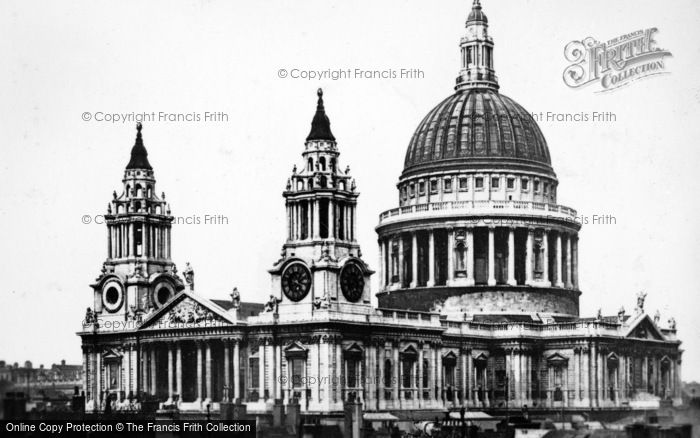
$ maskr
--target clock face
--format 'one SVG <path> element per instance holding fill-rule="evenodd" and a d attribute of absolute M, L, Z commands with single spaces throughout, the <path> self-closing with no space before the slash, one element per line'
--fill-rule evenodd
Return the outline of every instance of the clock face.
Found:
<path fill-rule="evenodd" d="M 351 302 L 357 302 L 362 296 L 365 282 L 363 273 L 359 266 L 355 263 L 350 263 L 345 266 L 341 272 L 340 278 L 341 290 L 346 299 Z"/>
<path fill-rule="evenodd" d="M 307 268 L 301 263 L 294 263 L 286 268 L 282 275 L 281 281 L 283 292 L 287 298 L 295 302 L 302 300 L 309 292 L 311 285 L 311 274 Z"/>

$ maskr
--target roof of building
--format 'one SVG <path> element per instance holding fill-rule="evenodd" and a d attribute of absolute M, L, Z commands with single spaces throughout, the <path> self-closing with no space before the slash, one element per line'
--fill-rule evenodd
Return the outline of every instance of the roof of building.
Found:
<path fill-rule="evenodd" d="M 264 304 L 260 303 L 248 302 L 241 302 L 240 305 L 239 314 L 243 317 L 254 316 L 258 314 L 264 310 Z M 213 299 L 209 301 L 211 301 L 228 312 L 233 306 L 232 300 L 223 300 Z"/>
<path fill-rule="evenodd" d="M 554 176 L 546 140 L 532 115 L 515 101 L 493 89 L 485 88 L 470 88 L 459 91 L 445 99 L 432 109 L 417 127 L 410 141 L 405 158 L 403 176 L 409 176 L 427 171 L 450 169 L 491 169 L 504 167 L 535 170 Z"/>
<path fill-rule="evenodd" d="M 139 121 L 137 124 L 137 134 L 136 138 L 135 143 L 131 151 L 131 155 L 130 160 L 125 169 L 140 169 L 153 170 L 147 158 L 148 154 L 146 149 L 143 143 L 141 131 L 142 129 L 142 125 Z"/>
<path fill-rule="evenodd" d="M 325 112 L 323 97 L 323 92 L 320 87 L 317 92 L 318 98 L 316 112 L 312 121 L 311 131 L 310 132 L 306 139 L 307 141 L 316 140 L 324 140 L 335 141 L 335 138 L 332 133 L 330 127 L 330 121 Z"/>
<path fill-rule="evenodd" d="M 467 23 L 476 21 L 480 21 L 485 23 L 489 22 L 486 16 L 483 12 L 480 4 L 480 0 L 474 0 L 472 8 L 467 20 Z"/>

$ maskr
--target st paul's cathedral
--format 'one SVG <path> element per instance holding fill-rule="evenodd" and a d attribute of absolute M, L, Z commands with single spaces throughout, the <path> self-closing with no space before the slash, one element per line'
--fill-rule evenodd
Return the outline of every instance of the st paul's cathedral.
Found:
<path fill-rule="evenodd" d="M 132 408 L 149 400 L 162 409 L 175 406 L 181 412 L 220 412 L 225 403 L 244 405 L 248 414 L 267 415 L 277 406 L 297 405 L 301 413 L 328 418 L 341 415 L 347 401 L 361 404 L 364 413 L 387 413 L 403 419 L 432 418 L 447 410 L 472 409 L 495 412 L 505 406 L 553 411 L 626 411 L 657 407 L 662 400 L 680 402 L 681 351 L 673 318 L 667 322 L 645 312 L 643 292 L 629 309 L 588 317 L 579 316 L 578 235 L 580 227 L 575 210 L 557 203 L 558 182 L 544 135 L 528 111 L 501 92 L 493 64 L 494 43 L 488 32 L 488 19 L 476 0 L 466 20 L 466 31 L 460 42 L 461 66 L 453 93 L 430 109 L 411 137 L 398 183 L 398 206 L 382 212 L 376 227 L 380 258 L 371 262 L 364 259 L 357 238 L 358 186 L 342 162 L 320 89 L 310 131 L 283 192 L 287 223 L 282 253 L 271 262 L 272 287 L 266 304 L 247 303 L 235 289 L 230 300 L 207 299 L 195 287 L 194 272 L 189 265 L 178 272 L 171 255 L 172 214 L 164 195 L 158 195 L 154 170 L 148 159 L 140 123 L 119 193 L 115 191 L 106 212 L 107 257 L 93 287 L 92 296 L 81 333 L 86 403 L 88 410 Z M 377 306 L 372 304 L 370 278 L 378 279 Z"/>

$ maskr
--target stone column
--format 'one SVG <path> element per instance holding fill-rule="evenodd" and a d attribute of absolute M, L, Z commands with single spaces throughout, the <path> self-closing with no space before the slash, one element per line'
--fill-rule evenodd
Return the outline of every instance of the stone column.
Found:
<path fill-rule="evenodd" d="M 378 242 L 379 252 L 378 276 L 379 286 L 379 290 L 382 291 L 385 287 L 385 283 L 386 267 L 385 262 L 384 243 L 380 238 Z"/>
<path fill-rule="evenodd" d="M 259 399 L 265 402 L 265 361 L 266 363 L 265 354 L 265 342 L 266 341 L 262 340 L 258 348 L 258 362 L 259 366 L 258 381 L 258 385 Z"/>
<path fill-rule="evenodd" d="M 313 236 L 314 240 L 320 239 L 320 203 L 318 199 L 312 202 L 314 206 L 313 209 Z"/>
<path fill-rule="evenodd" d="M 476 375 L 473 361 L 473 357 L 471 351 L 468 351 L 467 358 L 467 368 L 468 374 L 467 379 L 468 381 L 466 386 L 467 396 L 467 400 L 472 402 L 474 406 L 476 403 L 475 380 Z M 466 406 L 470 405 L 467 402 Z"/>
<path fill-rule="evenodd" d="M 436 351 L 436 356 L 437 386 L 437 397 L 439 401 L 442 401 L 443 382 L 442 379 L 442 358 L 441 347 L 442 346 L 438 345 Z"/>
<path fill-rule="evenodd" d="M 174 373 L 173 364 L 174 360 L 173 353 L 173 346 L 171 342 L 167 342 L 167 366 L 168 388 L 168 398 L 167 403 L 172 403 L 174 391 L 174 385 L 173 387 L 174 379 Z"/>
<path fill-rule="evenodd" d="M 590 357 L 590 350 L 586 348 L 582 348 L 582 355 L 581 359 L 582 365 L 582 378 L 583 382 L 582 387 L 582 406 L 591 405 L 591 380 Z"/>
<path fill-rule="evenodd" d="M 434 234 L 434 230 L 429 230 L 428 249 L 428 274 L 427 287 L 431 287 L 435 285 L 435 251 Z M 453 275 L 453 267 L 448 261 L 448 275 Z M 451 233 L 447 234 L 451 236 Z M 449 258 L 449 252 L 448 255 Z"/>
<path fill-rule="evenodd" d="M 415 231 L 411 233 L 411 268 L 412 266 L 410 288 L 416 288 L 418 284 L 418 251 L 417 234 Z"/>
<path fill-rule="evenodd" d="M 179 401 L 182 401 L 183 397 L 182 388 L 182 354 L 181 343 L 178 342 L 176 346 L 176 392 L 179 398 Z"/>
<path fill-rule="evenodd" d="M 94 398 L 99 411 L 101 409 L 102 393 L 103 388 L 102 385 L 102 366 L 101 355 L 99 347 L 94 350 L 95 362 L 95 391 Z"/>
<path fill-rule="evenodd" d="M 240 348 L 239 344 L 240 342 L 237 338 L 234 342 L 233 363 L 233 375 L 234 401 L 237 402 L 241 399 L 240 389 Z"/>
<path fill-rule="evenodd" d="M 379 373 L 378 384 L 379 388 L 378 395 L 379 396 L 378 405 L 379 409 L 384 409 L 385 403 L 385 389 L 389 382 L 385 382 L 385 345 L 381 342 L 377 347 L 376 351 L 378 363 Z"/>
<path fill-rule="evenodd" d="M 112 234 L 111 227 L 108 227 L 107 232 L 107 242 L 108 246 L 107 247 L 107 257 L 109 258 L 113 258 L 112 249 Z"/>
<path fill-rule="evenodd" d="M 229 347 L 230 343 L 230 339 L 223 339 L 224 351 L 224 385 L 223 385 L 226 389 L 225 393 L 223 394 L 222 401 L 226 402 L 230 401 L 231 396 L 230 394 L 231 390 L 230 367 L 230 349 Z"/>
<path fill-rule="evenodd" d="M 150 350 L 151 359 L 150 363 L 151 373 L 151 395 L 157 395 L 157 378 L 156 374 L 157 370 L 156 359 L 157 357 L 155 345 L 153 345 Z"/>
<path fill-rule="evenodd" d="M 211 341 L 207 340 L 205 344 L 205 368 L 206 400 L 208 401 L 213 401 L 212 392 L 212 368 Z"/>
<path fill-rule="evenodd" d="M 128 396 L 131 389 L 131 376 L 132 354 L 131 356 L 132 348 L 132 344 L 125 344 L 124 354 L 122 360 L 123 371 L 125 383 L 124 387 L 122 389 L 124 395 L 121 401 Z M 121 392 L 119 397 L 122 397 Z"/>
<path fill-rule="evenodd" d="M 147 348 L 145 344 L 141 344 L 140 349 L 139 363 L 140 371 L 140 377 L 138 377 L 137 388 L 137 392 L 148 393 L 148 383 L 147 352 Z"/>
<path fill-rule="evenodd" d="M 435 382 L 437 377 L 436 369 L 435 344 L 429 344 L 429 357 L 428 361 L 429 365 L 429 380 L 428 384 L 429 396 L 429 402 L 433 406 L 436 399 L 435 395 L 436 393 L 436 386 Z"/>
<path fill-rule="evenodd" d="M 487 283 L 490 287 L 496 284 L 495 273 L 495 244 L 494 237 L 495 227 L 489 227 L 488 230 L 488 278 Z"/>
<path fill-rule="evenodd" d="M 573 239 L 572 243 L 573 247 L 572 252 L 572 261 L 573 265 L 572 270 L 572 282 L 574 288 L 578 289 L 578 237 L 572 235 Z"/>
<path fill-rule="evenodd" d="M 556 260 L 555 267 L 557 271 L 555 287 L 564 287 L 563 278 L 563 264 L 562 251 L 561 232 L 557 232 L 556 243 Z"/>
<path fill-rule="evenodd" d="M 312 226 L 313 217 L 312 216 L 312 201 L 307 199 L 306 203 L 307 211 L 306 210 L 307 215 L 306 220 L 306 239 L 308 240 L 312 239 L 313 235 Z"/>
<path fill-rule="evenodd" d="M 591 400 L 591 407 L 598 407 L 598 400 L 599 396 L 598 391 L 598 375 L 597 370 L 598 366 L 597 355 L 597 349 L 595 343 L 591 343 L 590 350 L 590 378 Z"/>
<path fill-rule="evenodd" d="M 546 229 L 543 232 L 543 282 L 545 283 L 545 287 L 551 285 L 550 275 L 549 270 L 549 232 L 552 230 Z"/>
<path fill-rule="evenodd" d="M 398 282 L 400 287 L 403 288 L 404 282 L 404 274 L 405 276 L 404 267 L 404 257 L 403 236 L 399 235 L 398 238 Z"/>
<path fill-rule="evenodd" d="M 510 285 L 516 285 L 515 272 L 515 228 L 509 228 L 508 245 L 508 276 L 507 283 Z"/>
<path fill-rule="evenodd" d="M 328 228 L 329 238 L 333 239 L 335 236 L 336 223 L 335 218 L 335 203 L 333 199 L 329 199 L 328 206 Z"/>
<path fill-rule="evenodd" d="M 568 235 L 566 241 L 566 252 L 567 256 L 566 259 L 566 273 L 567 271 L 566 280 L 566 288 L 570 289 L 573 287 L 572 276 L 572 248 L 571 235 Z"/>
<path fill-rule="evenodd" d="M 418 358 L 417 384 L 418 392 L 417 397 L 419 409 L 423 407 L 423 366 L 424 350 L 422 345 L 419 345 L 418 353 Z"/>
<path fill-rule="evenodd" d="M 474 254 L 474 242 L 473 233 L 472 229 L 467 229 L 466 234 L 466 241 L 467 249 L 466 247 L 467 255 L 467 285 L 471 286 L 475 284 L 474 269 L 475 271 Z"/>
<path fill-rule="evenodd" d="M 578 402 L 580 398 L 581 382 L 580 356 L 581 352 L 578 348 L 574 348 L 573 352 L 574 354 L 573 360 L 574 370 L 574 405 L 578 405 Z"/>
<path fill-rule="evenodd" d="M 275 399 L 282 399 L 282 385 L 280 380 L 281 368 L 281 345 L 277 342 L 274 346 L 275 366 L 273 372 L 272 380 L 272 384 L 274 387 L 274 395 Z M 315 345 L 317 351 L 318 346 L 319 345 Z M 317 390 L 318 392 L 318 383 L 316 386 Z M 319 399 L 316 397 L 316 401 Z"/>
<path fill-rule="evenodd" d="M 468 355 L 470 354 L 468 350 L 462 348 L 460 349 L 461 361 L 461 395 L 462 393 L 461 401 L 462 405 L 466 406 L 469 398 L 468 393 L 468 364 Z"/>
<path fill-rule="evenodd" d="M 531 285 L 533 281 L 533 266 L 534 258 L 533 249 L 534 231 L 532 228 L 528 228 L 528 231 L 526 247 L 526 267 L 525 271 L 526 277 L 526 284 Z"/>
<path fill-rule="evenodd" d="M 374 349 L 375 348 L 371 343 L 367 343 L 365 349 L 365 374 L 362 381 L 363 385 L 363 399 L 367 407 L 370 408 L 375 407 L 376 381 L 375 371 L 376 369 Z"/>
<path fill-rule="evenodd" d="M 343 368 L 343 359 L 342 342 L 339 338 L 336 345 L 336 373 L 338 385 L 337 386 L 337 402 L 342 403 L 344 399 L 344 390 L 345 386 Z"/>
<path fill-rule="evenodd" d="M 197 360 L 196 368 L 197 366 L 197 375 L 196 379 L 197 387 L 197 397 L 196 402 L 201 403 L 203 399 L 202 389 L 203 387 L 203 379 L 202 358 L 203 354 L 202 353 L 202 341 L 196 341 L 197 356 L 196 360 Z"/>
<path fill-rule="evenodd" d="M 447 285 L 450 286 L 454 283 L 455 263 L 455 242 L 454 229 L 449 228 L 447 231 L 448 242 L 447 243 Z M 431 229 L 430 234 L 431 242 L 433 238 L 433 232 Z M 430 265 L 434 272 L 434 261 Z M 427 286 L 430 287 L 434 285 L 434 281 L 431 285 L 430 281 Z M 430 250 L 431 255 L 435 250 Z M 434 241 L 433 244 L 434 247 Z"/>
<path fill-rule="evenodd" d="M 597 355 L 598 358 L 597 363 L 597 393 L 598 391 L 597 402 L 598 406 L 602 406 L 604 401 L 605 391 L 605 386 L 604 375 L 605 377 L 604 368 L 604 361 L 603 359 L 604 355 L 599 347 Z"/>
<path fill-rule="evenodd" d="M 394 407 L 398 407 L 401 393 L 400 388 L 402 384 L 400 377 L 400 372 L 399 347 L 399 343 L 394 343 L 396 344 L 392 344 L 393 364 L 394 369 L 392 374 L 392 378 L 396 381 L 392 383 L 392 395 L 393 403 Z"/>

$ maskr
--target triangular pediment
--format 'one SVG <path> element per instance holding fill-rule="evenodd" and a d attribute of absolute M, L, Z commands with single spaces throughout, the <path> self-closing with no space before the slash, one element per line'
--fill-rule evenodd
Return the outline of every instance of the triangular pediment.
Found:
<path fill-rule="evenodd" d="M 287 346 L 284 350 L 285 357 L 289 358 L 293 358 L 300 357 L 306 358 L 308 354 L 308 350 L 302 346 L 299 342 L 294 342 Z"/>
<path fill-rule="evenodd" d="M 356 343 L 353 343 L 353 344 L 343 351 L 343 353 L 346 357 L 361 358 L 363 353 L 363 349 Z"/>
<path fill-rule="evenodd" d="M 484 353 L 480 353 L 479 355 L 474 358 L 474 361 L 484 361 L 484 362 L 488 360 L 488 358 Z"/>
<path fill-rule="evenodd" d="M 162 307 L 147 317 L 138 329 L 141 330 L 191 328 L 208 327 L 235 324 L 235 320 L 221 308 L 214 303 L 189 291 L 182 291 Z"/>
<path fill-rule="evenodd" d="M 553 365 L 562 365 L 568 362 L 568 358 L 565 357 L 558 353 L 554 353 L 547 358 L 547 362 Z"/>
<path fill-rule="evenodd" d="M 122 356 L 114 350 L 113 349 L 109 349 L 104 353 L 102 355 L 102 360 L 105 361 L 116 360 L 120 360 Z"/>
<path fill-rule="evenodd" d="M 626 334 L 626 337 L 631 338 L 658 340 L 663 340 L 665 339 L 658 328 L 647 314 L 643 314 L 632 320 Z"/>

